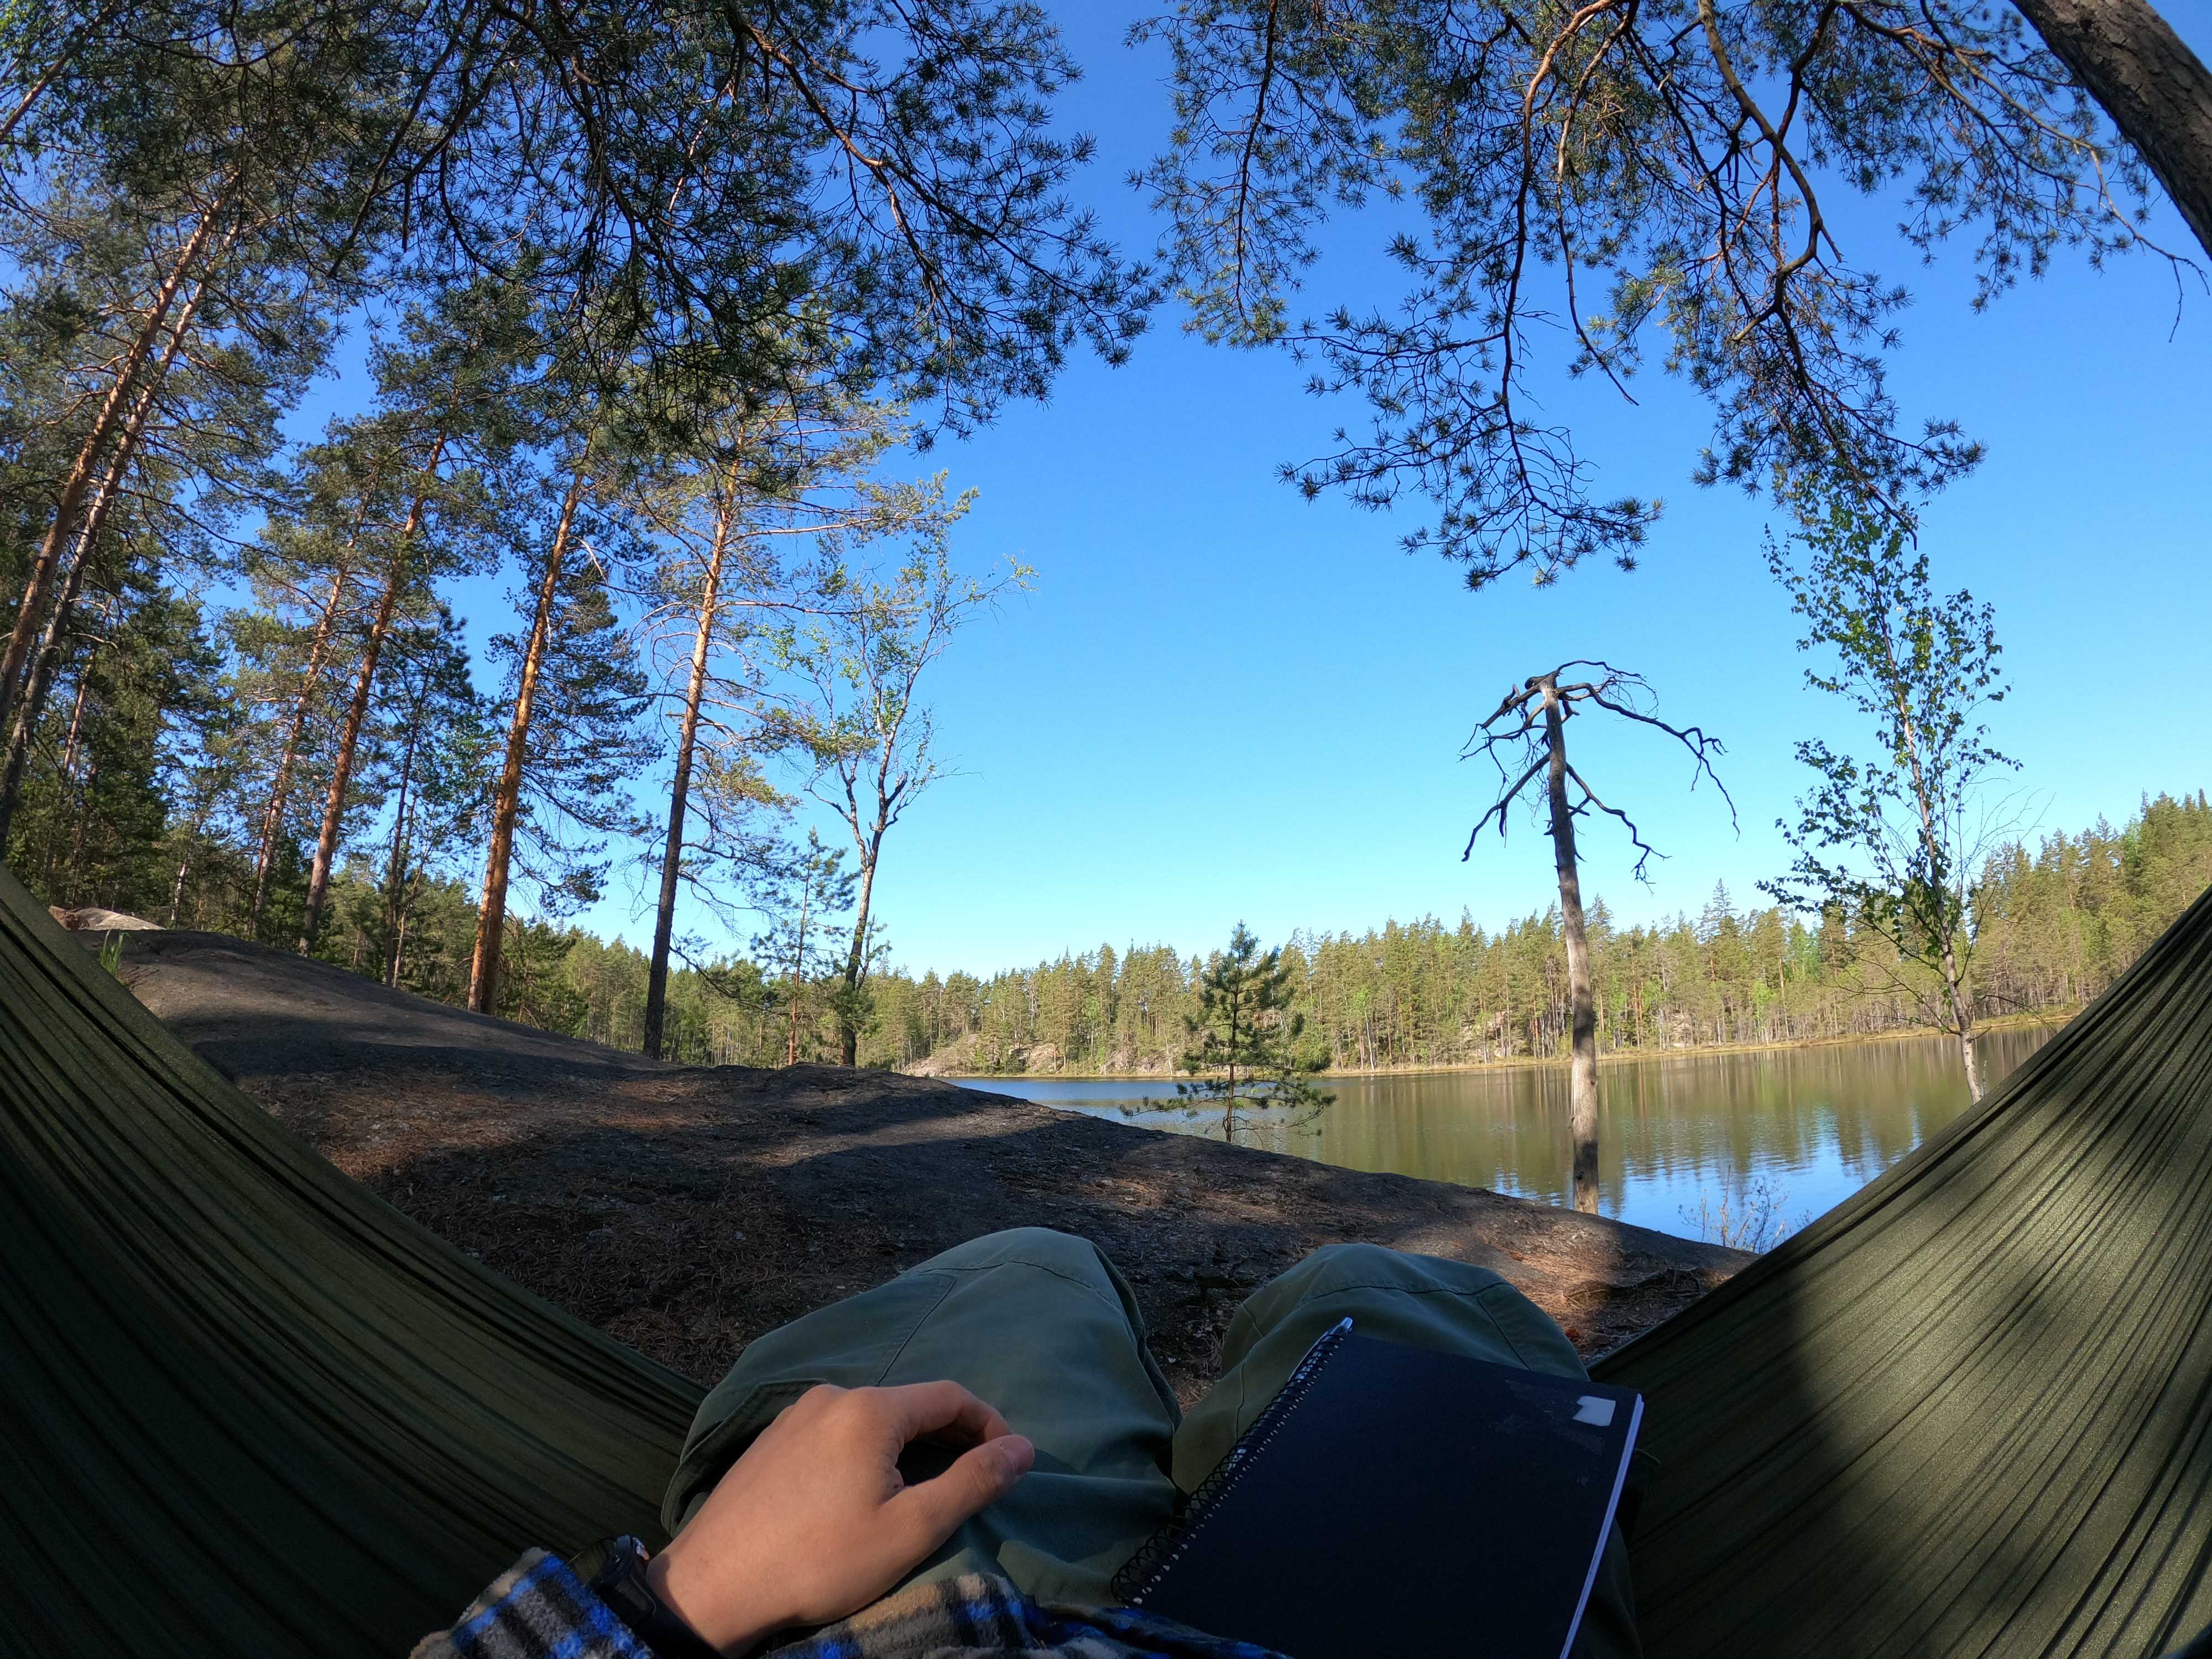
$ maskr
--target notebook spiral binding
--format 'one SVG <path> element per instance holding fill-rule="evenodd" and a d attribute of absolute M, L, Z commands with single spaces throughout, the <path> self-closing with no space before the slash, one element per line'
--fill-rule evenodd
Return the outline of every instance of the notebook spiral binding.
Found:
<path fill-rule="evenodd" d="M 1273 1437 L 1307 1392 L 1316 1375 L 1352 1328 L 1352 1320 L 1346 1316 L 1317 1339 L 1273 1399 L 1224 1458 L 1178 1508 L 1175 1517 L 1156 1532 L 1115 1576 L 1109 1589 L 1115 1601 L 1141 1608 L 1146 1596 L 1255 1458 Z"/>

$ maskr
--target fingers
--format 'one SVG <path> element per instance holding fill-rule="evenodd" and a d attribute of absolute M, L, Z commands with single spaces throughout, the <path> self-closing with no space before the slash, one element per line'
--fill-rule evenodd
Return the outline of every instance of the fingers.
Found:
<path fill-rule="evenodd" d="M 955 1382 L 944 1381 L 896 1387 L 882 1390 L 904 1441 L 925 1436 L 936 1436 L 956 1443 L 975 1444 L 1011 1434 L 1010 1425 L 998 1411 Z"/>
<path fill-rule="evenodd" d="M 890 1500 L 886 1511 L 912 1533 L 917 1556 L 935 1549 L 962 1523 L 1006 1494 L 1031 1467 L 1035 1455 L 1033 1444 L 1024 1437 L 1004 1432 L 969 1449 L 940 1475 L 906 1488 Z"/>

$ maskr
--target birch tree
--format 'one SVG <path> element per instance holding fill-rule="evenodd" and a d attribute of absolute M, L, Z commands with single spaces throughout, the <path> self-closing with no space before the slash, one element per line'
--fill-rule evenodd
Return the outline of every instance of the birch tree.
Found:
<path fill-rule="evenodd" d="M 1785 543 L 1768 542 L 1768 563 L 1806 627 L 1798 647 L 1824 659 L 1805 674 L 1807 685 L 1839 701 L 1870 727 L 1863 745 L 1836 746 L 1818 737 L 1796 744 L 1796 757 L 1815 775 L 1814 792 L 1797 801 L 1796 818 L 1777 821 L 1796 856 L 1789 874 L 1761 884 L 1777 900 L 1811 915 L 1836 910 L 1890 945 L 1896 961 L 1930 971 L 1936 990 L 1893 973 L 1893 981 L 1922 1005 L 1930 1022 L 1955 1038 L 1971 1096 L 1978 1100 L 1985 1087 L 1974 1045 L 1972 882 L 2008 825 L 1990 787 L 2019 763 L 1994 748 L 1979 711 L 2005 698 L 1993 609 L 1963 590 L 1943 596 L 1935 588 L 1928 552 L 1915 546 L 1905 529 L 1838 494 L 1808 500 L 1797 532 Z"/>
<path fill-rule="evenodd" d="M 836 1005 L 842 1064 L 853 1065 L 866 1012 L 867 979 L 878 957 L 876 888 L 885 838 L 917 798 L 945 775 L 946 762 L 938 750 L 933 713 L 921 696 L 921 677 L 950 647 L 958 630 L 1009 592 L 1027 589 L 1033 572 L 1013 562 L 986 580 L 963 575 L 953 568 L 946 540 L 952 525 L 968 509 L 972 495 L 945 501 L 941 476 L 912 487 L 911 505 L 902 511 L 915 550 L 894 571 L 880 576 L 857 570 L 824 588 L 844 602 L 840 613 L 809 624 L 793 641 L 789 662 L 807 686 L 806 699 L 781 718 L 784 739 L 806 761 L 811 775 L 808 791 L 842 823 L 853 845 L 857 890 Z"/>

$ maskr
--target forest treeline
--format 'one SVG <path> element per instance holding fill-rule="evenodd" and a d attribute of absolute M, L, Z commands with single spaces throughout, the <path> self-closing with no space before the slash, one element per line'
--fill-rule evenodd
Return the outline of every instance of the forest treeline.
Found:
<path fill-rule="evenodd" d="M 1073 191 L 1093 145 L 1060 123 L 1078 69 L 1044 11 L 1027 3 L 610 9 L 579 33 L 502 5 L 146 2 L 0 7 L 0 856 L 50 903 L 107 906 L 308 953 L 466 1006 L 690 1058 L 909 1061 L 954 1044 L 986 1066 L 1166 1066 L 1180 1048 L 1195 959 L 1165 947 L 1095 954 L 989 981 L 889 972 L 875 876 L 885 838 L 939 774 L 924 674 L 966 620 L 1029 572 L 963 574 L 951 544 L 969 501 L 940 475 L 895 478 L 902 458 L 1048 391 L 1076 349 L 1119 362 L 1167 295 L 1182 291 L 1207 332 L 1254 344 L 1283 337 L 1275 281 L 1300 264 L 1306 210 L 1265 207 L 1297 143 L 1237 164 L 1274 249 L 1219 289 L 1208 143 L 1176 139 L 1147 178 L 1172 226 L 1162 264 L 1125 258 Z M 1444 446 L 1407 391 L 1492 368 L 1492 346 L 1448 329 L 1375 356 L 1354 328 L 1331 376 L 1373 399 L 1377 443 L 1303 483 L 1375 502 L 1418 485 L 1440 510 L 1432 527 L 1475 586 L 1530 562 L 1548 578 L 1601 546 L 1632 563 L 1652 509 L 1586 502 L 1565 436 L 1480 422 Z M 1926 988 L 1840 922 L 1812 931 L 1717 900 L 1705 915 L 1655 930 L 1596 920 L 1602 1043 L 1613 1048 L 1877 1030 L 1911 1018 Z M 1384 1066 L 1552 1053 L 1565 1020 L 1553 926 L 1539 918 L 1494 935 L 1425 921 L 1291 945 L 1306 1036 L 1335 1065 Z M 1831 470 L 1816 443 L 1875 361 L 1850 351 L 1768 405 L 1777 343 L 1689 307 L 1677 364 L 1717 398 L 1729 477 Z M 1945 191 L 1971 170 L 2008 233 L 2117 249 L 2133 232 L 2092 228 L 2067 180 L 2106 173 L 2080 89 L 2042 61 L 2013 70 L 1991 109 L 2071 111 L 2056 151 L 2039 122 L 1967 157 L 1917 149 Z M 1955 131 L 1960 86 L 1994 86 L 1970 42 L 1966 81 L 1850 49 L 1833 72 L 1882 90 L 1846 99 L 1854 144 Z M 1979 903 L 1986 1008 L 2078 999 L 2117 953 L 2042 939 L 2008 952 L 2001 871 Z M 1972 464 L 1975 444 L 1899 445 L 1875 397 L 1856 471 L 1914 487 Z M 1175 54 L 1180 97 L 1239 96 L 1237 25 L 1195 16 Z M 641 951 L 592 942 L 564 925 L 633 875 L 653 916 Z M 1406 155 L 1449 223 L 1490 167 L 1422 122 L 1443 148 Z M 1384 125 L 1437 95 L 1395 49 L 1357 73 Z M 1650 201 L 1641 175 L 1591 181 L 1600 221 Z M 1690 239 L 1757 256 L 1728 213 L 1759 211 L 1759 188 Z M 1619 106 L 1658 110 L 1686 86 L 1673 69 Z M 1657 257 L 1674 270 L 1682 226 L 1661 218 Z M 1482 209 L 1529 234 L 1510 190 Z M 1735 116 L 1705 140 L 1734 153 Z"/>
<path fill-rule="evenodd" d="M 49 902 L 190 919 L 499 1011 L 552 1020 L 539 937 L 635 860 L 656 896 L 644 1042 L 658 1046 L 672 970 L 712 965 L 676 915 L 706 914 L 809 985 L 836 975 L 841 1054 L 849 1060 L 880 948 L 872 875 L 885 836 L 936 775 L 922 674 L 969 614 L 1027 572 L 963 574 L 948 541 L 968 502 L 942 477 L 890 477 L 897 456 L 1043 392 L 1073 348 L 1120 360 L 1162 290 L 1098 237 L 1065 189 L 1089 145 L 1054 131 L 1054 96 L 1076 70 L 1033 7 L 805 7 L 753 18 L 709 7 L 608 14 L 580 34 L 473 0 L 428 6 L 149 3 L 0 9 L 0 855 Z M 792 808 L 811 795 L 832 845 L 798 840 Z M 297 418 L 319 380 L 328 418 Z"/>
<path fill-rule="evenodd" d="M 1835 919 L 1811 927 L 1772 908 L 1738 907 L 1723 888 L 1698 914 L 1655 925 L 1619 926 L 1601 901 L 1590 912 L 1601 1050 L 1613 1054 L 1881 1035 L 1925 1027 L 1926 971 Z M 1564 1054 L 1568 1016 L 1564 945 L 1556 915 L 1547 913 L 1490 933 L 1468 921 L 1393 922 L 1363 934 L 1296 934 L 1285 948 L 1309 1057 L 1340 1070 L 1480 1063 Z M 2070 1011 L 2100 993 L 2212 881 L 2212 805 L 2202 793 L 2150 799 L 2129 823 L 2004 846 L 1987 861 L 1974 890 L 1973 980 L 1979 1018 Z M 970 1073 L 1169 1073 L 1185 1048 L 1203 960 L 1169 946 L 1101 947 L 993 976 L 887 969 L 872 980 L 874 1003 L 859 1042 L 861 1064 Z M 671 981 L 669 1057 L 695 1064 L 781 1064 L 797 1013 L 801 1060 L 836 1060 L 837 1032 L 829 993 L 738 959 L 678 974 Z M 629 1049 L 640 1047 L 647 958 L 632 946 L 534 922 L 515 933 L 508 1013 L 546 1028 Z M 404 983 L 426 994 L 459 1000 L 474 922 L 465 893 L 456 885 L 426 906 Z M 343 882 L 344 926 L 329 955 L 366 969 L 374 964 L 378 915 L 374 885 L 362 872 Z"/>

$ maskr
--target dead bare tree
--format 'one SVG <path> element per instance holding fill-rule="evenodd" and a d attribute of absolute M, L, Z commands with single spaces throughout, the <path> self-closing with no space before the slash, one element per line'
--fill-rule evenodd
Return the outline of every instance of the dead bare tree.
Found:
<path fill-rule="evenodd" d="M 1598 660 L 1577 659 L 1530 678 L 1505 695 L 1497 709 L 1472 734 L 1462 758 L 1482 756 L 1498 767 L 1501 791 L 1472 830 L 1462 861 L 1494 818 L 1503 842 L 1510 805 L 1540 773 L 1546 775 L 1547 813 L 1556 864 L 1571 996 L 1571 1133 L 1572 1201 L 1577 1211 L 1595 1214 L 1598 1208 L 1598 1104 L 1595 1004 L 1586 923 L 1579 883 L 1574 820 L 1594 809 L 1620 821 L 1638 854 L 1633 874 L 1642 881 L 1656 852 L 1630 815 L 1601 799 L 1568 759 L 1565 726 L 1586 703 L 1660 732 L 1679 741 L 1693 757 L 1692 789 L 1700 776 L 1711 779 L 1735 820 L 1734 804 L 1710 763 L 1724 747 L 1697 726 L 1676 727 L 1650 713 L 1651 689 L 1641 677 Z M 1562 677 L 1577 667 L 1598 671 L 1595 678 L 1563 684 Z"/>

